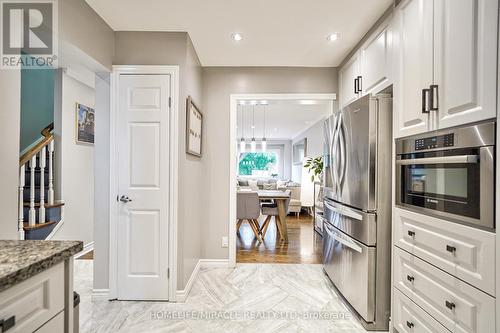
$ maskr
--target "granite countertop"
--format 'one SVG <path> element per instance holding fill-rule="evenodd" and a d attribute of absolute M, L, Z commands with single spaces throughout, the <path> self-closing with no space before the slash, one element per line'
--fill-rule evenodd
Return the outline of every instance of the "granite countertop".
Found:
<path fill-rule="evenodd" d="M 56 241 L 34 240 L 0 240 L 0 292 L 13 286 L 61 262 L 79 252 L 83 249 L 83 243 L 80 241 Z"/>

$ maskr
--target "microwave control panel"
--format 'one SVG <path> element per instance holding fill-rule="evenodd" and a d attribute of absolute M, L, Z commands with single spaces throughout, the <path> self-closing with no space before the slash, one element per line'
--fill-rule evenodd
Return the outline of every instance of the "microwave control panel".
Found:
<path fill-rule="evenodd" d="M 449 147 L 453 147 L 454 145 L 454 133 L 444 135 L 440 136 L 429 137 L 415 140 L 415 150 L 424 150 L 438 148 Z"/>

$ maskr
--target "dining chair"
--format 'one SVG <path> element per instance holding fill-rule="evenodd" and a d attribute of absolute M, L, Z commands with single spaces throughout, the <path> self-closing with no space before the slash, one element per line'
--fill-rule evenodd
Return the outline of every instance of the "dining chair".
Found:
<path fill-rule="evenodd" d="M 249 224 L 254 233 L 255 237 L 260 241 L 262 240 L 260 233 L 260 227 L 258 221 L 259 216 L 260 218 L 261 210 L 258 192 L 237 192 L 237 231 L 239 231 L 242 223 L 246 220 Z"/>
<path fill-rule="evenodd" d="M 272 217 L 274 217 L 275 222 L 277 230 L 281 235 L 282 231 L 281 223 L 285 223 L 285 221 L 280 221 L 279 215 L 279 211 L 276 203 L 262 203 L 261 205 L 262 215 L 267 216 L 260 230 L 261 237 L 264 239 L 269 225 L 271 221 Z M 285 213 L 287 216 L 289 212 L 290 200 L 291 199 L 289 190 L 287 190 L 289 197 L 285 201 Z"/>

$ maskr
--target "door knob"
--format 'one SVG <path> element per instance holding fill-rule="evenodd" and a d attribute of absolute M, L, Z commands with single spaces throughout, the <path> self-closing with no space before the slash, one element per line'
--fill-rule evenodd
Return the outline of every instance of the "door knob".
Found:
<path fill-rule="evenodd" d="M 132 199 L 131 199 L 126 195 L 122 195 L 119 200 L 124 203 L 127 203 L 132 201 Z"/>

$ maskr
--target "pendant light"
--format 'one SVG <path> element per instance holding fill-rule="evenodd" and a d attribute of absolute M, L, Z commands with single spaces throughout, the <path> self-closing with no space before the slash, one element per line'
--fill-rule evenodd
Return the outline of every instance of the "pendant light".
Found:
<path fill-rule="evenodd" d="M 261 143 L 261 148 L 262 152 L 266 152 L 267 146 L 267 144 L 265 132 L 266 126 L 265 128 L 266 122 L 266 106 L 264 103 L 264 109 L 263 116 L 264 114 L 263 125 L 263 137 Z"/>
<path fill-rule="evenodd" d="M 242 135 L 240 142 L 240 153 L 245 153 L 246 149 L 246 144 L 244 136 L 244 108 L 242 104 L 241 119 L 243 120 L 241 121 Z"/>
<path fill-rule="evenodd" d="M 252 116 L 252 132 L 251 147 L 251 151 L 254 152 L 256 151 L 256 144 L 254 132 L 255 132 L 255 105 L 253 105 Z"/>

